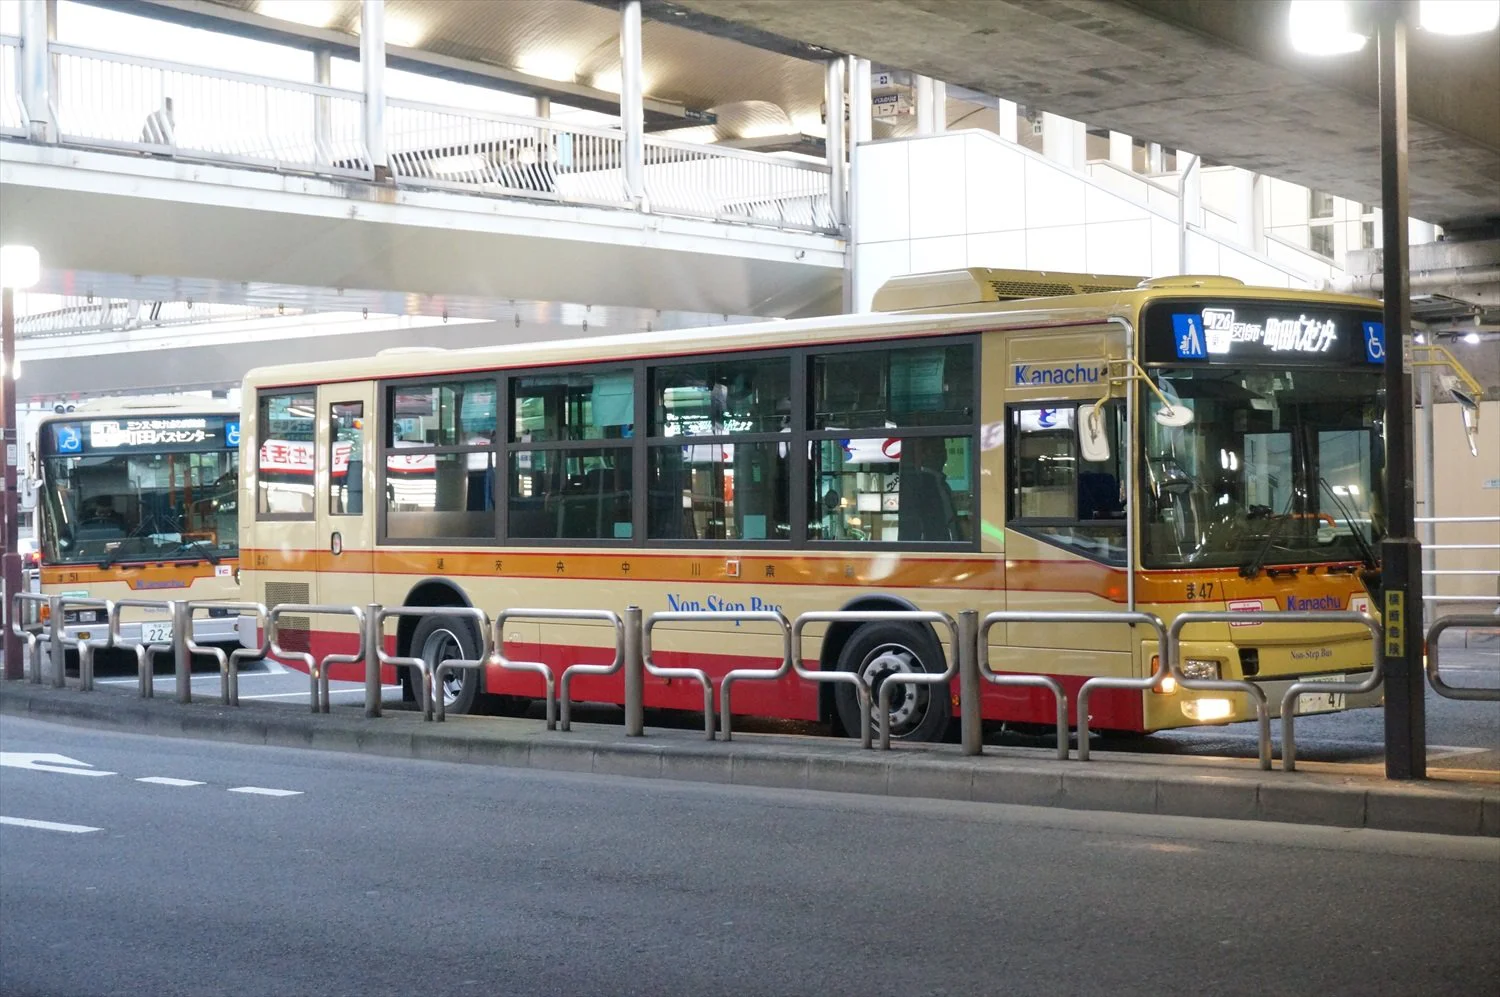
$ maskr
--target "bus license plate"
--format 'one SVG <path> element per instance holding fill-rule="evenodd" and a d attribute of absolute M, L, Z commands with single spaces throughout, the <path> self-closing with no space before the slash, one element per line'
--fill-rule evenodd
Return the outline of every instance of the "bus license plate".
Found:
<path fill-rule="evenodd" d="M 141 641 L 146 644 L 169 643 L 172 639 L 172 623 L 142 623 Z"/>
<path fill-rule="evenodd" d="M 1299 694 L 1297 705 L 1298 715 L 1338 711 L 1346 708 L 1346 693 L 1328 693 L 1316 692 Z M 1348 676 L 1341 674 L 1309 677 L 1308 681 L 1327 682 L 1345 682 Z"/>

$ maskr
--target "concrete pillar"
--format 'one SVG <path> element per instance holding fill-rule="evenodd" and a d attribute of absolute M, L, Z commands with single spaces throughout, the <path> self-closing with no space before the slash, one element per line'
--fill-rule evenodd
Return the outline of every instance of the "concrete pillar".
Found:
<path fill-rule="evenodd" d="M 49 28 L 49 14 L 56 8 L 50 8 L 45 0 L 19 0 L 19 24 L 21 47 L 18 57 L 19 88 L 22 106 L 27 119 L 30 136 L 33 141 L 47 142 L 55 139 L 55 124 L 52 119 L 50 104 L 51 63 L 48 42 L 51 32 Z"/>
<path fill-rule="evenodd" d="M 1182 164 L 1179 179 L 1178 234 L 1178 274 L 1188 274 L 1188 234 L 1190 226 L 1201 226 L 1201 187 L 1199 175 L 1200 160 L 1197 156 L 1177 150 L 1178 162 Z"/>
<path fill-rule="evenodd" d="M 1109 131 L 1109 159 L 1111 163 L 1133 172 L 1134 168 L 1134 146 L 1132 136 L 1114 131 Z"/>
<path fill-rule="evenodd" d="M 361 0 L 360 57 L 364 95 L 363 139 L 377 180 L 390 176 L 384 128 L 385 92 L 385 63 L 384 0 Z"/>
<path fill-rule="evenodd" d="M 938 134 L 946 132 L 947 122 L 947 84 L 943 81 L 933 79 L 932 84 L 933 125 L 932 132 Z"/>
<path fill-rule="evenodd" d="M 871 141 L 873 132 L 872 116 L 873 112 L 871 77 L 871 65 L 869 60 L 851 56 L 849 60 L 849 136 L 851 169 L 853 162 L 852 148 L 860 143 Z"/>
<path fill-rule="evenodd" d="M 1004 140 L 1014 143 L 1018 141 L 1018 131 L 1017 127 L 1018 111 L 1016 102 L 1000 99 L 997 103 L 998 127 L 998 134 Z"/>
<path fill-rule="evenodd" d="M 1152 142 L 1147 144 L 1147 174 L 1158 175 L 1165 172 L 1165 160 L 1164 149 L 1160 143 Z"/>
<path fill-rule="evenodd" d="M 621 0 L 620 54 L 621 66 L 621 125 L 624 135 L 623 166 L 625 195 L 633 204 L 644 207 L 646 202 L 644 179 L 644 125 L 642 59 L 642 16 L 640 0 Z"/>
<path fill-rule="evenodd" d="M 1235 170 L 1236 208 L 1235 214 L 1238 241 L 1247 248 L 1258 253 L 1265 253 L 1265 226 L 1264 193 L 1260 175 L 1247 171 Z"/>
<path fill-rule="evenodd" d="M 931 77 L 917 75 L 913 77 L 915 95 L 917 130 L 918 135 L 929 135 L 935 132 L 934 88 Z"/>
<path fill-rule="evenodd" d="M 314 129 L 315 155 L 318 163 L 328 165 L 332 164 L 332 132 L 330 99 L 325 96 L 317 96 L 314 102 Z M 327 49 L 318 49 L 313 52 L 314 82 L 320 85 L 327 86 L 331 85 L 331 51 Z"/>
<path fill-rule="evenodd" d="M 845 64 L 842 58 L 827 60 L 825 67 L 825 103 L 827 108 L 826 121 L 825 153 L 830 177 L 829 191 L 831 215 L 835 226 L 842 228 L 846 221 L 845 203 L 845 190 L 846 174 L 845 170 L 844 73 Z"/>
<path fill-rule="evenodd" d="M 549 119 L 551 116 L 551 101 L 550 97 L 544 96 L 537 96 L 535 99 L 535 116 L 542 119 Z"/>
<path fill-rule="evenodd" d="M 1046 157 L 1071 168 L 1081 170 L 1085 164 L 1086 150 L 1086 128 L 1083 123 L 1043 111 L 1043 153 Z"/>
<path fill-rule="evenodd" d="M 1413 218 L 1408 221 L 1409 234 L 1408 239 L 1410 245 L 1422 245 L 1436 241 L 1436 227 L 1433 223 L 1425 222 Z"/>

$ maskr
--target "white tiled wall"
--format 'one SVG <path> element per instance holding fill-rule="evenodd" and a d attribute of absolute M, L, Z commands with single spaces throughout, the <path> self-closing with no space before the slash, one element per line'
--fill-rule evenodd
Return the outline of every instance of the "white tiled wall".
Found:
<path fill-rule="evenodd" d="M 878 286 L 892 276 L 971 266 L 1155 276 L 1178 273 L 1176 198 L 1167 192 L 1091 178 L 988 133 L 960 132 L 862 145 L 856 149 L 855 248 L 856 307 L 866 311 Z M 1188 247 L 1189 270 L 1196 273 L 1220 274 L 1272 286 L 1306 286 L 1327 273 L 1303 273 L 1301 260 L 1274 262 L 1237 249 L 1229 238 L 1190 233 Z"/>

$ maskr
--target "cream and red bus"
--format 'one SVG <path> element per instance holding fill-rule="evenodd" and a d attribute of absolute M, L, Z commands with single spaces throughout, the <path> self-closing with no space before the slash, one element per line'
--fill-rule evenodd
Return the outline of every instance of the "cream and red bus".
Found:
<path fill-rule="evenodd" d="M 244 381 L 245 503 L 241 511 L 245 597 L 264 602 L 451 606 L 674 610 L 835 609 L 1144 610 L 1169 622 L 1182 610 L 1369 610 L 1362 573 L 1372 568 L 1381 533 L 1383 331 L 1378 303 L 1356 297 L 1252 287 L 1224 278 L 1139 279 L 972 270 L 894 279 L 876 297 L 877 313 L 462 351 L 401 351 L 368 359 L 256 369 Z M 1193 627 L 1183 653 L 1188 675 L 1257 681 L 1275 705 L 1291 680 L 1316 676 L 1357 683 L 1371 669 L 1372 649 L 1364 627 L 1252 623 Z M 1012 623 L 990 629 L 992 668 L 1055 675 L 1071 693 L 1090 675 L 1149 676 L 1158 651 L 1151 634 L 1121 624 L 1078 626 Z M 809 630 L 808 652 L 826 669 L 860 669 L 875 685 L 892 673 L 942 670 L 946 635 L 921 626 L 874 623 Z M 1149 692 L 1106 691 L 1093 700 L 1093 728 L 1132 733 L 1254 718 L 1248 696 L 1183 690 L 1173 683 Z M 661 661 L 702 666 L 710 675 L 780 661 L 779 638 L 750 624 L 660 626 L 653 635 Z M 856 727 L 852 689 L 787 679 L 744 684 L 736 712 Z M 613 636 L 606 627 L 547 621 L 506 626 L 507 655 L 562 665 L 611 659 Z M 493 667 L 455 675 L 443 694 L 454 711 L 512 707 L 542 693 L 538 677 Z M 459 618 L 405 619 L 389 645 L 432 662 L 472 654 L 477 638 Z M 939 739 L 955 714 L 953 696 L 902 685 L 892 699 L 894 737 Z M 985 686 L 985 719 L 1040 728 L 1056 718 L 1047 692 Z M 354 649 L 353 621 L 332 617 L 297 621 L 315 654 Z M 702 709 L 697 687 L 647 676 L 647 707 Z M 1378 694 L 1305 696 L 1304 713 L 1378 705 Z M 575 699 L 620 703 L 619 675 L 577 681 Z"/>
<path fill-rule="evenodd" d="M 210 601 L 238 599 L 239 408 L 231 402 L 180 397 L 93 401 L 40 420 L 34 449 L 41 592 L 97 599 L 184 600 Z M 121 635 L 128 640 L 156 642 L 170 640 L 172 624 L 166 612 L 129 608 L 121 611 Z M 242 641 L 237 613 L 200 613 L 194 624 L 195 639 L 201 643 Z M 101 609 L 65 610 L 64 627 L 69 636 L 102 638 L 108 624 Z"/>

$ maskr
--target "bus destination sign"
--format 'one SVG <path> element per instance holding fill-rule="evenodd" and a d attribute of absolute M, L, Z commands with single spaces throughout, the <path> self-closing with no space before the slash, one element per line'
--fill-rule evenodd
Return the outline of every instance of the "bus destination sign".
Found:
<path fill-rule="evenodd" d="M 42 440 L 45 449 L 56 455 L 78 455 L 103 452 L 171 451 L 176 452 L 215 450 L 236 447 L 238 443 L 238 421 L 220 416 L 172 416 L 119 419 L 104 419 L 81 422 L 53 422 Z"/>
<path fill-rule="evenodd" d="M 1366 365 L 1384 363 L 1384 330 L 1377 310 L 1317 305 L 1310 307 L 1295 301 L 1189 299 L 1156 302 L 1147 310 L 1143 327 L 1147 363 L 1242 363 Z"/>

